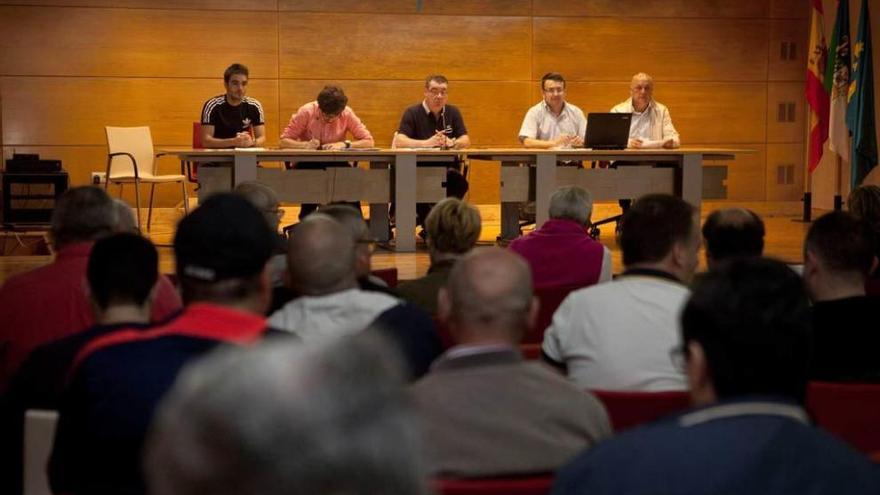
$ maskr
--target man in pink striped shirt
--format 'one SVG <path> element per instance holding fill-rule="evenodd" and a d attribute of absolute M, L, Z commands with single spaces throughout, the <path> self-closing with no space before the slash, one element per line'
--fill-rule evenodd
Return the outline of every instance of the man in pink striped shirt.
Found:
<path fill-rule="evenodd" d="M 318 95 L 317 99 L 302 106 L 291 118 L 280 138 L 280 147 L 317 150 L 341 150 L 353 148 L 369 148 L 374 146 L 374 141 L 370 132 L 350 107 L 347 106 L 348 98 L 340 87 L 327 85 Z M 293 165 L 297 169 L 323 169 L 336 166 L 352 166 L 348 163 L 320 162 L 298 162 Z M 299 216 L 300 220 L 317 208 L 316 204 L 303 204 Z"/>

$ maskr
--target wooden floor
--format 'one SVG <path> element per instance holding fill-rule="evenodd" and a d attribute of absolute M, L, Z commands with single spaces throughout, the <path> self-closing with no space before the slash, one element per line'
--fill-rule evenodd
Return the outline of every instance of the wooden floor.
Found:
<path fill-rule="evenodd" d="M 793 264 L 802 263 L 802 243 L 809 224 L 797 221 L 798 216 L 792 208 L 781 208 L 760 203 L 752 203 L 747 205 L 763 217 L 766 227 L 765 254 Z M 0 239 L 0 283 L 11 275 L 38 267 L 51 261 L 51 255 L 28 255 L 36 244 L 40 244 L 42 233 L 12 233 L 6 232 Z M 419 277 L 428 270 L 429 258 L 423 243 L 418 243 L 416 253 L 396 253 L 380 247 L 373 256 L 374 269 L 397 267 L 399 278 L 405 280 Z M 160 248 L 160 268 L 163 273 L 173 273 L 174 261 L 171 245 L 175 225 L 183 211 L 168 208 L 154 211 L 154 220 L 149 236 Z M 484 222 L 479 245 L 492 245 L 500 231 L 500 208 L 496 205 L 478 205 Z M 600 240 L 612 250 L 614 273 L 622 271 L 621 254 L 615 243 L 613 227 L 608 225 L 603 230 Z M 596 204 L 593 219 L 600 219 L 617 213 L 619 209 L 616 204 Z M 285 208 L 284 224 L 296 222 L 298 207 Z M 718 207 L 732 206 L 732 203 L 706 203 L 703 207 L 703 217 Z M 813 218 L 824 212 L 816 210 Z M 701 262 L 701 270 L 705 265 L 704 258 Z"/>

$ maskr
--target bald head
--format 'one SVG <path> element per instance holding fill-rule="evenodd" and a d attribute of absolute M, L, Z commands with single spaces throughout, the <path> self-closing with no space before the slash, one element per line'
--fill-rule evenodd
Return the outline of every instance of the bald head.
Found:
<path fill-rule="evenodd" d="M 304 221 L 300 223 L 291 237 L 288 248 L 288 265 L 293 288 L 304 295 L 324 295 L 356 287 L 355 264 L 355 244 L 349 231 L 341 224 L 328 216 L 317 213 L 308 216 Z"/>
<path fill-rule="evenodd" d="M 534 322 L 537 306 L 533 300 L 531 276 L 527 263 L 518 255 L 510 251 L 497 248 L 477 249 L 458 261 L 451 272 L 445 289 L 440 292 L 440 314 L 449 322 L 455 340 L 462 344 L 490 341 L 501 341 L 517 344 L 524 333 Z"/>
<path fill-rule="evenodd" d="M 759 216 L 750 210 L 743 208 L 728 208 L 714 211 L 709 216 L 703 226 L 702 233 L 706 243 L 707 264 L 711 270 L 719 262 L 733 258 L 761 256 L 763 251 L 765 230 L 763 222 Z"/>

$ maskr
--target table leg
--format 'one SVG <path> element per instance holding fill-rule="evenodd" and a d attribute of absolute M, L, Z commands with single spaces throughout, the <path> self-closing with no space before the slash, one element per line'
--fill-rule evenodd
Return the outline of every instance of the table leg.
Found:
<path fill-rule="evenodd" d="M 540 227 L 548 218 L 549 214 L 549 201 L 552 194 L 556 188 L 556 170 L 557 156 L 554 154 L 539 154 L 536 160 L 536 194 L 535 198 L 536 202 L 536 228 Z"/>
<path fill-rule="evenodd" d="M 396 223 L 396 250 L 400 252 L 414 252 L 415 248 L 416 198 L 416 154 L 401 154 L 396 157 L 395 168 L 395 196 L 396 209 L 395 213 Z"/>
<path fill-rule="evenodd" d="M 506 240 L 512 240 L 520 235 L 519 218 L 519 211 L 520 203 L 516 202 L 505 202 L 501 201 L 501 239 Z M 501 167 L 514 167 L 519 166 L 519 162 L 501 161 Z"/>
<path fill-rule="evenodd" d="M 698 211 L 701 207 L 702 191 L 702 155 L 698 153 L 687 153 L 682 155 L 681 184 L 681 188 L 680 192 L 683 199 L 696 207 Z"/>
<path fill-rule="evenodd" d="M 256 171 L 257 167 L 257 158 L 255 154 L 243 153 L 236 153 L 235 155 L 232 174 L 232 188 L 243 182 L 257 180 L 257 175 Z"/>
<path fill-rule="evenodd" d="M 389 204 L 387 203 L 370 203 L 369 206 L 370 215 L 369 226 L 371 237 L 381 242 L 385 242 L 389 241 Z M 371 162 L 369 165 L 371 169 L 385 169 L 389 168 L 389 163 Z"/>

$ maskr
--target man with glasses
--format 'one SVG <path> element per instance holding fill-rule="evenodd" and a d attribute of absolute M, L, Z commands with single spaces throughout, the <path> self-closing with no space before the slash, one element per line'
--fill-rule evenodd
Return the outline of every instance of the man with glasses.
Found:
<path fill-rule="evenodd" d="M 644 73 L 638 73 L 633 76 L 630 87 L 631 97 L 612 108 L 611 113 L 632 113 L 632 118 L 628 148 L 676 148 L 680 146 L 679 134 L 673 126 L 668 108 L 664 105 L 653 100 L 654 83 L 652 77 Z"/>
<path fill-rule="evenodd" d="M 423 148 L 462 149 L 470 146 L 470 140 L 461 113 L 456 106 L 448 104 L 448 81 L 445 76 L 437 74 L 426 77 L 423 102 L 408 107 L 402 117 L 392 145 L 397 148 Z M 457 159 L 453 168 L 447 169 L 447 196 L 463 198 L 469 187 L 467 181 L 460 172 L 460 165 Z M 428 203 L 417 203 L 417 225 L 422 225 L 433 204 Z M 418 163 L 418 166 L 446 166 L 445 163 Z"/>
<path fill-rule="evenodd" d="M 566 102 L 566 84 L 562 74 L 551 72 L 544 75 L 541 80 L 543 100 L 529 109 L 524 119 L 519 132 L 519 140 L 525 147 L 546 149 L 560 147 L 582 146 L 586 130 L 586 119 L 581 109 L 576 106 Z"/>
<path fill-rule="evenodd" d="M 374 146 L 374 140 L 368 129 L 347 104 L 348 98 L 340 87 L 329 85 L 324 87 L 318 95 L 316 100 L 302 106 L 291 118 L 280 139 L 280 148 L 287 148 L 315 150 L 341 150 L 353 148 L 369 148 Z M 324 170 L 328 167 L 347 167 L 352 165 L 346 162 L 297 162 L 292 166 L 297 169 Z M 316 209 L 318 205 L 303 203 L 298 217 L 301 220 Z M 356 202 L 352 206 L 359 207 Z"/>

